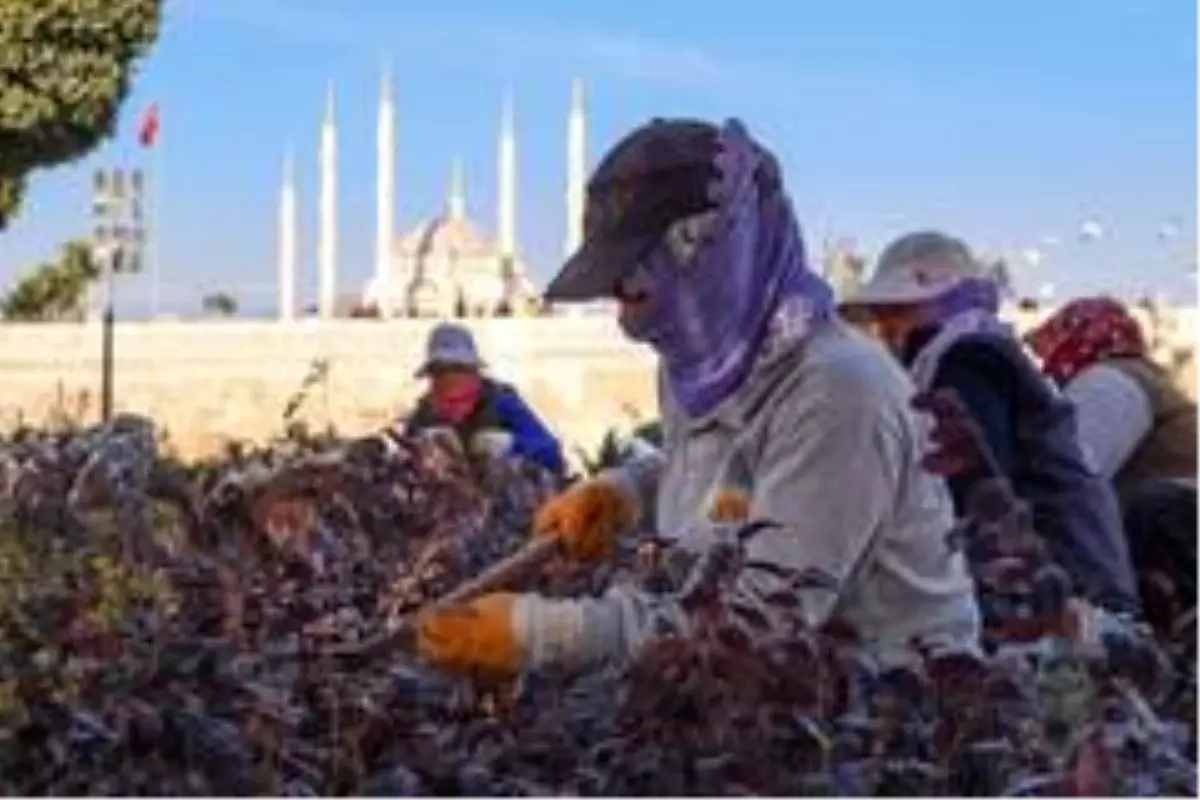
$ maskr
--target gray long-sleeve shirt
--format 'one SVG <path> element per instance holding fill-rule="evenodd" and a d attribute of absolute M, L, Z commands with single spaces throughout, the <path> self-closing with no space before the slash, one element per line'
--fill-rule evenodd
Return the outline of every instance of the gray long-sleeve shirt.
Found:
<path fill-rule="evenodd" d="M 660 381 L 664 439 L 663 452 L 638 457 L 611 475 L 638 494 L 645 512 L 653 512 L 657 530 L 683 548 L 700 552 L 713 542 L 713 525 L 707 521 L 711 501 L 721 489 L 741 489 L 751 497 L 751 517 L 781 523 L 750 540 L 748 557 L 801 571 L 815 570 L 833 579 L 837 589 L 814 588 L 803 598 L 805 615 L 816 626 L 836 615 L 853 625 L 883 662 L 906 657 L 914 639 L 934 648 L 970 650 L 977 646 L 980 621 L 965 560 L 945 543 L 953 522 L 949 498 L 942 481 L 920 468 L 926 430 L 908 406 L 914 389 L 906 375 L 879 346 L 840 321 L 832 321 L 804 343 L 783 347 L 761 360 L 743 388 L 706 418 L 688 419 Z M 655 614 L 682 624 L 682 614 L 671 600 L 618 585 L 597 599 L 554 601 L 529 596 L 516 604 L 516 623 L 534 662 L 547 660 L 585 662 L 635 652 L 652 634 Z M 747 570 L 738 589 L 754 601 L 777 587 L 777 579 L 763 571 Z"/>
<path fill-rule="evenodd" d="M 1082 370 L 1062 391 L 1075 405 L 1079 443 L 1090 466 L 1105 479 L 1112 480 L 1140 444 L 1152 431 L 1154 419 L 1152 403 L 1146 393 L 1133 379 L 1115 367 L 1101 363 Z"/>

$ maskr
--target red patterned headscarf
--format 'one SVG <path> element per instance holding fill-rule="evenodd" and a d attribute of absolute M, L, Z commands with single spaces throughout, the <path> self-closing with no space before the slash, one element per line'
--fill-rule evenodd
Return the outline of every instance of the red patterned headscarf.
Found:
<path fill-rule="evenodd" d="M 1075 300 L 1065 305 L 1027 335 L 1026 342 L 1043 361 L 1043 372 L 1060 385 L 1064 385 L 1086 368 L 1102 361 L 1115 358 L 1144 357 L 1147 349 L 1141 326 L 1122 304 L 1108 297 L 1096 297 Z"/>

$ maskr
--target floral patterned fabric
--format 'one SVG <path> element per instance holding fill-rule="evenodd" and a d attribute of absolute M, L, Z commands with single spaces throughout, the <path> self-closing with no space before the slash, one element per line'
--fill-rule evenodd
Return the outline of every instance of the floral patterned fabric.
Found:
<path fill-rule="evenodd" d="M 1109 359 L 1145 357 L 1147 350 L 1145 339 L 1139 324 L 1118 301 L 1105 297 L 1077 299 L 1065 305 L 1027 336 L 1028 344 L 1042 360 L 1044 372 L 1060 385 L 1064 385 L 1089 366 Z"/>

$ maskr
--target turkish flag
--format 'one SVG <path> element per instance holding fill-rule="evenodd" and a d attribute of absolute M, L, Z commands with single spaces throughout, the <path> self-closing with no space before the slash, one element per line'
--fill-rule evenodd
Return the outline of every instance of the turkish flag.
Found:
<path fill-rule="evenodd" d="M 159 120 L 158 103 L 153 103 L 146 111 L 144 115 L 139 129 L 138 136 L 139 141 L 142 146 L 148 148 L 153 147 L 157 139 L 159 131 Z"/>

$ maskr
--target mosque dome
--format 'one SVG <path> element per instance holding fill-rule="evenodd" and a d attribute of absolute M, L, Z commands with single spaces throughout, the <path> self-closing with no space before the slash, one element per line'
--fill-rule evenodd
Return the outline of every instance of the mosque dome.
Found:
<path fill-rule="evenodd" d="M 527 267 L 514 255 L 506 254 L 498 241 L 485 233 L 466 213 L 460 175 L 457 171 L 445 212 L 422 220 L 393 242 L 387 291 L 374 280 L 367 286 L 367 302 L 376 307 L 387 305 L 393 313 L 420 316 L 490 316 L 500 313 L 512 313 L 536 299 L 537 294 L 527 277 Z"/>
<path fill-rule="evenodd" d="M 423 220 L 396 241 L 394 248 L 395 255 L 404 258 L 422 259 L 451 257 L 472 258 L 483 257 L 500 258 L 500 251 L 495 241 L 483 235 L 471 220 L 465 218 L 455 218 L 448 213 Z"/>

